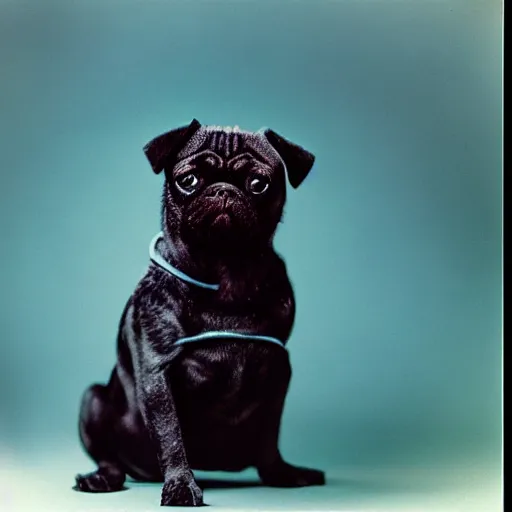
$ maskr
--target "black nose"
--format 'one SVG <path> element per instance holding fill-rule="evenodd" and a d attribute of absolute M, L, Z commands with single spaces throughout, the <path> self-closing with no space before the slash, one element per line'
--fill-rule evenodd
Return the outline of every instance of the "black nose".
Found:
<path fill-rule="evenodd" d="M 233 198 L 235 195 L 235 191 L 230 187 L 220 186 L 222 187 L 217 187 L 209 191 L 207 195 L 209 197 L 214 197 L 226 199 L 229 198 Z"/>

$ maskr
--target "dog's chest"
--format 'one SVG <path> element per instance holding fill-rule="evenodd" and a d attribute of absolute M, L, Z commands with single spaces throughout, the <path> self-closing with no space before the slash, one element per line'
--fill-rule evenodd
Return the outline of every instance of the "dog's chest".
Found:
<path fill-rule="evenodd" d="M 242 423 L 251 417 L 268 394 L 272 394 L 286 370 L 288 359 L 286 351 L 275 345 L 269 345 L 247 341 L 226 341 L 210 342 L 186 347 L 173 366 L 173 371 L 170 375 L 176 394 L 177 405 L 186 430 L 191 429 L 190 422 L 194 423 L 193 429 L 197 428 L 197 422 L 218 425 L 222 424 L 234 426 Z M 193 410 L 189 408 L 191 403 L 195 405 Z"/>

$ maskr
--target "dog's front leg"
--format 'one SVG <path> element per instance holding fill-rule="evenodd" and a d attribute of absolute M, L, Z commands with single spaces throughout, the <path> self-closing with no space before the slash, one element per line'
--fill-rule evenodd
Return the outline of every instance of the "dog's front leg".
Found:
<path fill-rule="evenodd" d="M 144 421 L 151 437 L 157 449 L 160 466 L 164 480 L 161 501 L 161 506 L 198 506 L 203 505 L 203 499 L 202 492 L 195 480 L 187 459 L 179 423 L 171 390 L 162 364 L 149 364 L 150 361 L 160 360 L 159 356 L 146 346 L 135 371 L 137 378 L 137 397 Z"/>

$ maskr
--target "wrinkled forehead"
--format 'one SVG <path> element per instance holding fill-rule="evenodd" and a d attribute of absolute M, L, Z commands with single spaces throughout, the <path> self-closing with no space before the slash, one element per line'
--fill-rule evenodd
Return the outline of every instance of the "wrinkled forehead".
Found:
<path fill-rule="evenodd" d="M 254 158 L 263 162 L 272 167 L 278 167 L 281 163 L 281 159 L 278 154 L 261 133 L 253 132 L 243 131 L 236 127 L 202 126 L 194 135 L 180 152 L 178 155 L 178 160 L 183 160 L 207 150 L 212 151 L 225 160 L 229 160 L 239 155 L 248 153 Z"/>

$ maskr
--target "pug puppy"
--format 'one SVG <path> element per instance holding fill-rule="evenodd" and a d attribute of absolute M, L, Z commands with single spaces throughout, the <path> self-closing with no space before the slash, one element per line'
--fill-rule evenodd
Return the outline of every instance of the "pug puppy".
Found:
<path fill-rule="evenodd" d="M 117 344 L 117 361 L 107 385 L 94 384 L 84 392 L 78 426 L 83 446 L 98 466 L 95 472 L 76 476 L 76 490 L 88 492 L 111 492 L 123 489 L 126 475 L 138 480 L 163 482 L 161 506 L 202 506 L 203 494 L 191 470 L 239 471 L 254 466 L 265 486 L 292 487 L 324 484 L 325 478 L 322 471 L 294 466 L 284 461 L 278 446 L 280 422 L 292 371 L 286 346 L 294 322 L 295 308 L 294 296 L 284 262 L 273 249 L 273 237 L 282 216 L 286 193 L 286 176 L 294 189 L 301 184 L 313 167 L 314 155 L 269 129 L 254 133 L 232 128 L 203 126 L 195 119 L 188 125 L 163 133 L 143 147 L 154 173 L 165 172 L 161 219 L 162 231 L 150 242 L 150 266 L 127 303 L 120 322 Z"/>

